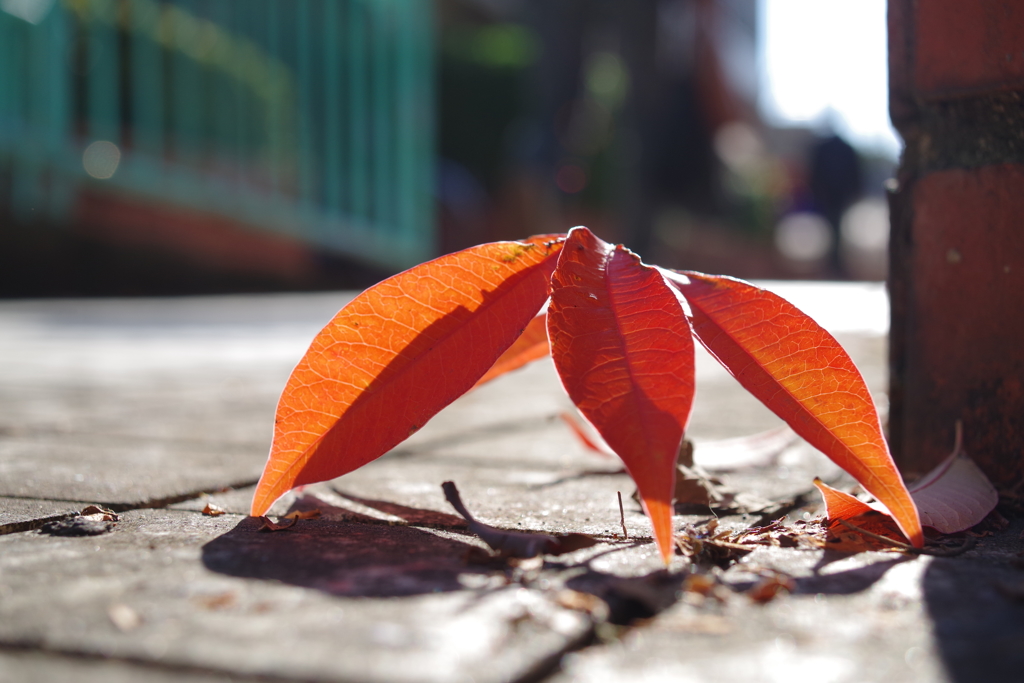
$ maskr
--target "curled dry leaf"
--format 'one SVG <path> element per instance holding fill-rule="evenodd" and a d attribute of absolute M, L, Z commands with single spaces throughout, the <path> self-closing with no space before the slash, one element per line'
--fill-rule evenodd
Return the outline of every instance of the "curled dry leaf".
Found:
<path fill-rule="evenodd" d="M 791 525 L 785 524 L 781 518 L 765 525 L 752 527 L 738 532 L 732 538 L 733 542 L 747 546 L 760 546 L 802 548 L 811 548 L 818 547 L 819 541 L 823 536 L 823 531 L 819 523 L 798 520 Z"/>
<path fill-rule="evenodd" d="M 981 522 L 995 507 L 999 501 L 998 493 L 981 470 L 962 450 L 959 423 L 957 429 L 957 441 L 952 454 L 931 472 L 910 488 L 910 493 L 917 506 L 923 524 L 945 534 L 956 533 L 968 529 Z M 849 520 L 872 511 L 889 514 L 883 505 L 865 503 L 853 496 L 828 486 L 816 478 L 814 483 L 824 498 L 827 516 L 830 521 Z"/>
<path fill-rule="evenodd" d="M 600 623 L 608 620 L 609 610 L 607 603 L 595 595 L 566 588 L 558 591 L 555 595 L 554 599 L 557 604 L 565 608 L 585 613 L 591 616 L 595 622 Z"/>
<path fill-rule="evenodd" d="M 297 519 L 293 517 L 288 519 L 288 522 L 284 523 L 276 523 L 268 517 L 260 517 L 262 524 L 258 530 L 261 532 L 273 532 L 286 530 L 295 525 Z"/>
<path fill-rule="evenodd" d="M 598 541 L 594 537 L 584 534 L 572 534 L 557 536 L 542 534 L 501 530 L 482 523 L 475 519 L 465 506 L 455 484 L 451 481 L 442 483 L 442 489 L 448 502 L 468 522 L 468 530 L 476 535 L 495 551 L 504 556 L 518 558 L 532 558 L 542 554 L 559 555 L 595 545 Z"/>
<path fill-rule="evenodd" d="M 687 593 L 692 593 L 707 597 L 718 597 L 717 593 L 719 586 L 718 580 L 706 574 L 699 574 L 695 573 L 690 575 L 683 581 L 682 590 Z"/>
<path fill-rule="evenodd" d="M 207 503 L 201 512 L 205 515 L 210 516 L 220 516 L 226 514 L 226 511 L 218 506 L 212 503 Z"/>
<path fill-rule="evenodd" d="M 83 517 L 90 517 L 105 522 L 115 522 L 119 521 L 118 515 L 112 510 L 95 505 L 88 505 L 79 514 Z"/>
<path fill-rule="evenodd" d="M 675 492 L 675 510 L 677 514 L 698 514 L 713 511 L 717 513 L 761 513 L 777 505 L 750 493 L 735 491 L 697 465 L 688 466 L 681 464 L 677 468 Z M 684 447 L 680 449 L 681 459 L 687 450 L 688 441 L 684 441 Z"/>
<path fill-rule="evenodd" d="M 799 520 L 792 525 L 787 525 L 780 519 L 765 525 L 736 530 L 720 528 L 717 520 L 713 519 L 702 525 L 685 529 L 677 538 L 677 545 L 680 552 L 695 562 L 711 564 L 725 568 L 759 547 L 817 548 L 823 546 L 825 535 L 820 525 Z"/>
<path fill-rule="evenodd" d="M 312 519 L 320 517 L 322 514 L 321 509 L 315 509 L 303 510 L 294 510 L 284 515 L 284 519 L 305 520 Z"/>
<path fill-rule="evenodd" d="M 676 538 L 676 547 L 678 552 L 695 563 L 712 565 L 726 568 L 753 550 L 755 546 L 735 542 L 733 531 L 726 529 L 719 529 L 717 520 L 713 519 L 700 526 L 686 528 Z"/>
<path fill-rule="evenodd" d="M 995 508 L 999 501 L 998 492 L 978 466 L 962 450 L 961 428 L 958 422 L 956 443 L 953 453 L 930 473 L 910 488 L 911 494 L 919 508 L 923 524 L 947 534 L 963 531 L 979 523 Z"/>
<path fill-rule="evenodd" d="M 790 593 L 793 589 L 794 585 L 791 579 L 782 575 L 776 575 L 763 579 L 746 591 L 746 595 L 753 601 L 760 604 L 764 604 L 773 600 L 781 593 Z"/>

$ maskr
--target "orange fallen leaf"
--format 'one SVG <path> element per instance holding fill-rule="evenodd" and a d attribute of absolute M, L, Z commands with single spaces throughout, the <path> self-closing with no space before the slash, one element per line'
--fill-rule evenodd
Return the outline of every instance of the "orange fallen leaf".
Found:
<path fill-rule="evenodd" d="M 793 430 L 843 468 L 890 510 L 895 520 L 914 546 L 922 548 L 924 540 L 918 511 L 889 452 L 875 405 L 860 373 L 840 344 L 813 320 L 779 296 L 736 279 L 687 271 L 678 273 L 665 271 L 667 278 L 686 299 L 692 311 L 694 332 L 703 345 L 748 391 L 789 424 Z"/>
<path fill-rule="evenodd" d="M 550 351 L 547 336 L 547 318 L 546 313 L 541 313 L 533 318 L 515 341 L 475 385 L 480 386 L 503 375 L 549 355 Z"/>
<path fill-rule="evenodd" d="M 263 515 L 286 490 L 339 476 L 370 462 L 417 431 L 438 411 L 474 386 L 550 352 L 564 388 L 587 421 L 622 460 L 636 483 L 664 562 L 672 555 L 672 503 L 676 462 L 692 405 L 694 378 L 693 341 L 694 335 L 755 396 L 789 423 L 792 429 L 839 464 L 890 510 L 903 532 L 918 546 L 924 542 L 917 508 L 888 452 L 873 403 L 860 374 L 836 340 L 802 312 L 772 293 L 727 277 L 669 271 L 647 266 L 625 248 L 604 243 L 583 226 L 565 236 L 541 236 L 522 241 L 486 244 L 444 256 L 395 276 L 361 293 L 319 333 L 289 379 L 278 405 L 271 453 L 253 499 L 251 514 Z M 738 552 L 737 543 L 719 538 L 692 538 L 693 542 Z M 956 496 L 935 482 L 928 487 L 934 496 Z M 544 339 L 544 316 L 536 316 L 550 295 Z M 954 461 L 947 471 L 966 472 L 964 462 Z"/>
<path fill-rule="evenodd" d="M 607 244 L 584 228 L 574 228 L 568 235 L 552 279 L 551 301 L 548 311 L 548 334 L 554 363 L 570 398 L 623 462 L 637 486 L 663 559 L 667 565 L 673 553 L 672 503 L 677 455 L 692 406 L 694 387 L 694 356 L 692 334 L 677 297 L 656 269 L 643 265 L 638 257 L 622 247 Z"/>
<path fill-rule="evenodd" d="M 970 528 L 981 522 L 998 504 L 998 493 L 981 470 L 962 450 L 961 428 L 958 422 L 956 441 L 952 454 L 928 474 L 910 488 L 909 492 L 919 511 L 923 525 L 946 534 L 956 533 Z M 846 520 L 853 521 L 855 517 L 871 512 L 889 513 L 886 508 L 876 503 L 865 503 L 853 496 L 828 486 L 816 478 L 814 482 L 821 493 L 826 505 L 826 513 L 829 521 Z"/>
<path fill-rule="evenodd" d="M 290 377 L 278 405 L 271 453 L 252 501 L 251 515 L 263 515 L 282 494 L 297 486 L 332 479 L 372 461 L 422 427 L 437 412 L 470 389 L 516 339 L 543 304 L 549 293 L 549 278 L 561 245 L 539 237 L 528 241 L 485 244 L 435 259 L 388 279 L 359 294 L 318 334 Z"/>
<path fill-rule="evenodd" d="M 558 416 L 570 429 L 580 442 L 590 451 L 604 457 L 615 457 L 614 452 L 607 445 L 598 433 L 594 431 L 592 426 L 584 422 L 578 417 L 569 412 L 562 412 Z"/>

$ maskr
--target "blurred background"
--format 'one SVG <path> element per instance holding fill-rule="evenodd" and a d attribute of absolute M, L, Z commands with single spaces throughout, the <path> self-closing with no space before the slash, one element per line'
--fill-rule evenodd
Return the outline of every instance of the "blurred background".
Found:
<path fill-rule="evenodd" d="M 136 295 L 357 288 L 434 256 L 474 244 L 587 225 L 606 240 L 625 243 L 650 263 L 754 278 L 885 279 L 888 226 L 885 189 L 901 147 L 887 120 L 885 0 L 208 0 L 0 0 L 0 296 Z"/>

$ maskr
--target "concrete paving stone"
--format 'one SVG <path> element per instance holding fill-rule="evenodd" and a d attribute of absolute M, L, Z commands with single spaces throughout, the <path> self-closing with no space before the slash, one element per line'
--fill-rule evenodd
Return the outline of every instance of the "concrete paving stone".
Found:
<path fill-rule="evenodd" d="M 190 512 L 141 510 L 124 513 L 113 532 L 89 538 L 56 538 L 31 532 L 0 537 L 0 646 L 39 650 L 227 674 L 306 680 L 383 681 L 506 681 L 541 671 L 590 632 L 591 622 L 584 614 L 557 606 L 543 591 L 491 581 L 487 571 L 467 566 L 462 558 L 478 544 L 475 539 L 439 531 L 398 526 L 306 520 L 300 532 L 260 533 L 258 520 L 229 515 L 213 518 Z"/>
<path fill-rule="evenodd" d="M 521 436 L 488 442 L 483 450 L 473 454 L 424 453 L 400 458 L 386 456 L 338 479 L 304 487 L 300 493 L 288 493 L 270 510 L 271 515 L 282 515 L 300 506 L 344 518 L 351 513 L 396 523 L 450 526 L 453 521 L 462 526 L 440 489 L 442 481 L 455 481 L 469 510 L 481 521 L 499 528 L 554 533 L 585 533 L 608 539 L 622 534 L 617 493 L 622 492 L 626 526 L 632 538 L 650 538 L 650 523 L 632 497 L 635 486 L 616 461 L 581 452 L 564 460 L 553 458 L 551 463 L 527 461 L 518 466 L 499 455 L 502 448 L 523 447 L 528 440 Z M 761 468 L 723 479 L 738 491 L 783 500 L 797 493 L 812 492 L 811 501 L 819 500 L 811 481 L 815 475 L 829 475 L 839 470 L 813 449 L 802 447 L 802 461 L 777 467 Z M 202 510 L 208 502 L 234 514 L 247 514 L 254 488 L 245 488 L 193 499 L 173 506 L 179 509 Z M 677 515 L 677 526 L 708 520 L 711 510 L 701 514 Z M 565 451 L 577 448 L 571 435 L 552 435 L 547 445 L 566 437 Z M 786 479 L 777 475 L 784 468 Z"/>
<path fill-rule="evenodd" d="M 95 437 L 74 442 L 54 443 L 39 439 L 0 439 L 0 495 L 105 504 L 109 506 L 138 506 L 195 495 L 199 491 L 217 490 L 229 486 L 247 484 L 257 480 L 262 467 L 252 454 L 213 444 L 183 445 L 153 440 L 134 439 L 134 443 L 119 439 Z"/>
<path fill-rule="evenodd" d="M 72 681 L 79 683 L 244 683 L 277 683 L 294 679 L 267 678 L 262 676 L 258 678 L 223 673 L 207 672 L 179 667 L 164 667 L 154 663 L 104 659 L 100 657 L 86 657 L 43 651 L 14 649 L 6 651 L 0 650 L 0 683 L 53 683 L 61 681 Z"/>
<path fill-rule="evenodd" d="M 273 409 L 287 375 L 314 334 L 351 294 L 328 294 L 304 296 L 200 297 L 186 299 L 7 302 L 0 304 L 0 322 L 6 331 L 0 342 L 0 481 L 0 494 L 134 505 L 252 481 L 262 469 L 270 441 Z M 583 465 L 567 431 L 555 422 L 558 412 L 572 409 L 548 360 L 500 379 L 463 397 L 395 450 L 395 456 L 442 451 L 450 456 L 474 455 L 484 448 L 489 461 L 553 464 L 562 469 Z M 702 351 L 697 360 L 698 394 L 690 431 L 694 438 L 721 438 L 757 432 L 780 423 Z M 884 340 L 848 334 L 855 359 L 870 368 L 883 368 Z M 500 435 L 514 436 L 505 448 L 492 447 Z"/>
<path fill-rule="evenodd" d="M 743 591 L 766 576 L 781 574 L 790 577 L 794 590 L 760 606 L 739 592 L 725 591 L 723 602 L 687 593 L 680 601 L 616 641 L 567 656 L 552 683 L 601 681 L 784 682 L 810 680 L 840 683 L 859 681 L 1017 681 L 1024 661 L 1024 576 L 1019 563 L 1024 523 L 1020 521 L 993 537 L 980 539 L 976 548 L 958 557 L 948 558 L 871 553 L 852 555 L 767 547 L 757 550 L 726 571 L 716 573 L 722 583 Z"/>
<path fill-rule="evenodd" d="M 64 502 L 0 497 L 0 534 L 7 534 L 36 528 L 49 521 L 56 520 L 76 514 L 79 510 L 79 506 Z"/>
<path fill-rule="evenodd" d="M 245 514 L 268 450 L 274 405 L 289 371 L 346 294 L 121 301 L 0 302 L 0 493 L 52 500 L 0 499 L 0 521 L 33 522 L 69 508 L 63 501 L 140 503 L 186 497 L 172 509 L 126 511 L 112 533 L 86 538 L 55 538 L 30 531 L 0 536 L 0 681 L 11 670 L 17 680 L 58 679 L 82 661 L 80 680 L 185 680 L 200 683 L 234 679 L 384 681 L 513 680 L 538 675 L 592 632 L 588 614 L 558 606 L 562 586 L 598 594 L 624 620 L 665 611 L 628 630 L 624 638 L 565 657 L 555 680 L 670 680 L 967 681 L 971 649 L 1020 667 L 1006 652 L 1020 642 L 1022 579 L 1017 568 L 1020 528 L 960 558 L 906 560 L 876 553 L 846 559 L 790 549 L 760 549 L 720 576 L 739 590 L 769 572 L 792 575 L 796 592 L 760 606 L 731 591 L 723 603 L 680 594 L 684 559 L 665 574 L 620 462 L 587 452 L 556 416 L 570 407 L 549 360 L 511 374 L 462 397 L 394 451 L 354 473 L 286 495 L 271 512 L 320 509 L 322 516 L 270 534 Z M 884 291 L 878 286 L 781 285 L 778 290 L 837 334 L 884 407 L 885 363 Z M 482 546 L 444 499 L 439 485 L 455 480 L 467 506 L 482 521 L 507 530 L 595 534 L 600 544 L 544 562 L 530 577 L 473 560 Z M 749 435 L 781 424 L 701 350 L 696 361 L 698 392 L 689 435 L 699 441 Z M 726 473 L 721 478 L 738 490 L 781 499 L 810 489 L 812 476 L 837 477 L 836 467 L 806 445 L 795 445 L 768 466 Z M 622 491 L 630 540 L 621 540 L 615 491 Z M 197 514 L 209 502 L 229 511 L 218 518 Z M 677 526 L 705 521 L 710 515 L 678 515 Z M 751 522 L 736 515 L 723 524 Z M 227 492 L 198 495 L 231 484 Z"/>
<path fill-rule="evenodd" d="M 586 483 L 572 482 L 559 485 L 552 494 L 541 497 L 534 508 L 521 497 L 522 488 L 512 488 L 495 481 L 496 486 L 486 487 L 478 468 L 463 468 L 471 485 L 461 490 L 464 501 L 476 518 L 499 529 L 550 534 L 584 533 L 594 536 L 600 545 L 559 558 L 560 563 L 585 563 L 594 570 L 617 576 L 636 576 L 663 569 L 651 535 L 650 524 L 637 505 L 627 497 L 623 502 L 629 539 L 622 539 L 619 513 L 614 490 L 595 505 L 593 498 L 594 488 Z M 333 483 L 321 483 L 286 495 L 271 510 L 272 516 L 297 511 L 318 510 L 325 521 L 379 525 L 405 525 L 452 532 L 460 537 L 468 535 L 465 522 L 444 499 L 438 483 L 435 493 L 422 490 L 410 495 L 397 495 L 391 490 L 386 497 L 376 498 L 358 488 L 346 490 Z M 252 490 L 243 490 L 213 495 L 173 506 L 200 510 L 209 502 L 234 514 L 247 512 Z M 707 517 L 678 517 L 678 523 L 704 521 Z M 312 519 L 298 521 L 297 527 L 317 523 Z M 474 536 L 468 536 L 476 544 L 480 544 Z M 625 475 L 616 475 L 625 483 Z M 413 483 L 405 480 L 403 488 Z M 677 568 L 684 566 L 680 558 Z"/>

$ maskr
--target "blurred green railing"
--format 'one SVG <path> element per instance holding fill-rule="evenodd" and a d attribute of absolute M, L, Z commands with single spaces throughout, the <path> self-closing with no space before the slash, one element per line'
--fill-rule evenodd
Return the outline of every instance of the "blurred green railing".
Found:
<path fill-rule="evenodd" d="M 433 125 L 432 2 L 417 0 L 5 0 L 0 8 L 0 162 L 11 174 L 10 200 L 15 212 L 41 211 L 60 222 L 82 186 L 97 186 L 150 200 L 223 215 L 259 229 L 291 235 L 305 242 L 391 268 L 405 267 L 431 256 L 434 248 L 432 197 Z"/>

